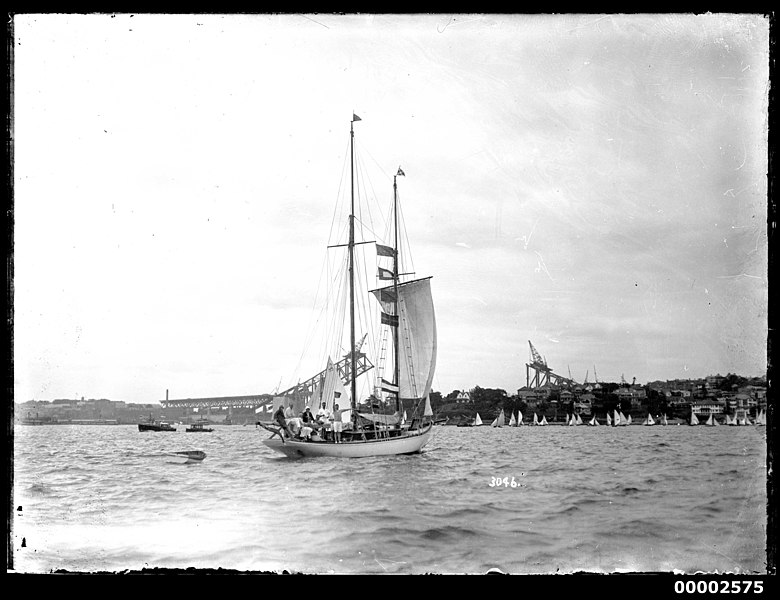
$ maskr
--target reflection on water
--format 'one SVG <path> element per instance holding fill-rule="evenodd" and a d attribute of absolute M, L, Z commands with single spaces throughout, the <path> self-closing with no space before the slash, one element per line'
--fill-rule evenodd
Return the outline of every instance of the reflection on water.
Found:
<path fill-rule="evenodd" d="M 260 443 L 265 434 L 251 426 L 217 426 L 212 434 L 138 432 L 135 426 L 72 426 L 17 427 L 16 431 L 13 540 L 15 569 L 23 572 L 136 570 L 146 568 L 225 568 L 252 571 L 288 571 L 318 573 L 483 573 L 494 567 L 508 573 L 704 571 L 766 573 L 766 430 L 758 427 L 570 427 L 474 428 L 436 427 L 433 440 L 421 455 L 346 460 L 323 458 L 292 461 L 275 454 Z M 202 449 L 208 456 L 201 464 L 177 464 L 165 459 L 163 452 Z"/>

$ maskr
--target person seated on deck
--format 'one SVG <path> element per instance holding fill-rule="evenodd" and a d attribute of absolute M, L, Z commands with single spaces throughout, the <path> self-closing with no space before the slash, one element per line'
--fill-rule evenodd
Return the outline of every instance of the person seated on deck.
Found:
<path fill-rule="evenodd" d="M 343 430 L 342 413 L 343 411 L 339 409 L 339 405 L 334 403 L 334 409 L 332 417 L 332 427 L 334 434 L 334 439 L 335 443 L 342 443 L 341 437 L 341 433 Z"/>
<path fill-rule="evenodd" d="M 313 429 L 318 429 L 322 426 L 317 423 L 314 416 L 311 412 L 310 407 L 306 407 L 301 415 L 301 419 L 305 427 L 309 427 Z"/>
<path fill-rule="evenodd" d="M 304 424 L 299 433 L 299 435 L 302 439 L 310 441 L 315 431 L 311 426 Z"/>
<path fill-rule="evenodd" d="M 293 408 L 293 403 L 291 400 L 288 405 L 284 410 L 285 420 L 287 425 L 287 429 L 293 433 L 293 435 L 297 435 L 301 428 L 303 424 L 300 418 L 297 417 Z"/>
<path fill-rule="evenodd" d="M 276 423 L 280 425 L 287 435 L 287 437 L 293 437 L 293 435 L 287 424 L 284 407 L 281 404 L 274 415 L 274 419 Z"/>

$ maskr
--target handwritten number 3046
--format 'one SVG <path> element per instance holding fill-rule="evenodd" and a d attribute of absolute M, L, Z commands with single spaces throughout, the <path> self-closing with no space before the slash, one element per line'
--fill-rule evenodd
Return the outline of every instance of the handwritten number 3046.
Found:
<path fill-rule="evenodd" d="M 490 487 L 500 487 L 500 486 L 516 488 L 520 485 L 515 479 L 514 475 L 511 479 L 508 477 L 491 477 Z"/>

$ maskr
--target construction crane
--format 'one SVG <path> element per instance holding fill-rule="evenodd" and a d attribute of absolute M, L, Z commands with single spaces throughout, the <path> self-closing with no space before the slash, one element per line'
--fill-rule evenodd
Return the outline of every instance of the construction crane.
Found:
<path fill-rule="evenodd" d="M 532 388 L 538 388 L 547 385 L 572 385 L 577 383 L 571 377 L 567 378 L 554 373 L 551 368 L 547 365 L 546 359 L 540 355 L 529 339 L 529 344 L 531 355 L 531 361 L 526 364 L 527 387 Z M 533 369 L 533 378 L 530 374 Z"/>

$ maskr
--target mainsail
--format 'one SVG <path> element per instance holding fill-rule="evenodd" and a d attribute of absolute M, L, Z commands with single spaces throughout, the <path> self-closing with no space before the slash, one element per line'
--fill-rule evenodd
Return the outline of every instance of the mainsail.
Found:
<path fill-rule="evenodd" d="M 406 399 L 417 400 L 427 397 L 430 392 L 436 364 L 437 350 L 437 338 L 435 314 L 430 285 L 431 277 L 397 284 L 399 316 L 397 325 L 392 325 L 392 330 L 400 335 L 399 346 L 399 370 L 400 382 L 392 382 L 399 386 L 399 396 L 402 400 Z M 385 313 L 390 313 L 394 308 L 395 288 L 391 286 L 372 291 Z"/>

